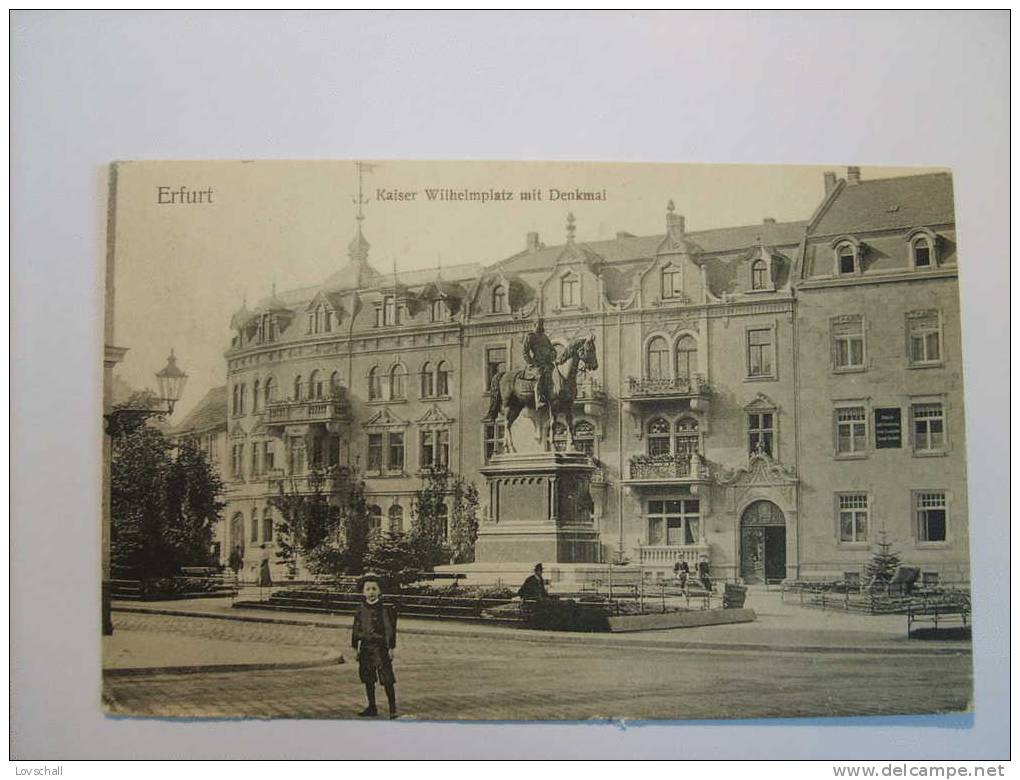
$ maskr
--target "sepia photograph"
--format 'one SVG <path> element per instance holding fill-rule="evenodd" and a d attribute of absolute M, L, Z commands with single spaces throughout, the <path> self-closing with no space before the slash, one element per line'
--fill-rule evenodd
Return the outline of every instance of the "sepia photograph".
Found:
<path fill-rule="evenodd" d="M 101 620 L 102 710 L 110 716 L 204 719 L 343 719 L 419 721 L 671 721 L 911 715 L 973 711 L 971 576 L 959 268 L 975 261 L 957 235 L 953 175 L 948 168 L 575 162 L 488 162 L 338 159 L 299 161 L 127 161 L 109 166 L 103 386 Z"/>

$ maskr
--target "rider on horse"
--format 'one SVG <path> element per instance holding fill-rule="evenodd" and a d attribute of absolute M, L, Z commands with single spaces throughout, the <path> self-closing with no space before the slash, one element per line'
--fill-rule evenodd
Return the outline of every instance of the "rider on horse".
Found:
<path fill-rule="evenodd" d="M 556 394 L 556 387 L 550 387 L 550 380 L 555 381 L 556 376 L 554 369 L 557 357 L 556 350 L 544 330 L 544 319 L 539 317 L 533 331 L 525 335 L 523 342 L 523 356 L 527 367 L 523 375 L 524 379 L 535 380 L 535 407 L 541 407 L 548 403 L 551 394 Z"/>

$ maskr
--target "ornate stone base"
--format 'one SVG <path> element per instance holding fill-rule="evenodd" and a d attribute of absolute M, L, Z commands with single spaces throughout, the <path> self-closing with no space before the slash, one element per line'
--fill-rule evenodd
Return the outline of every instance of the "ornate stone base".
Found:
<path fill-rule="evenodd" d="M 592 502 L 590 491 L 590 480 L 594 465 L 585 454 L 573 452 L 543 452 L 528 454 L 506 454 L 495 457 L 482 471 L 488 481 L 490 516 L 481 525 L 476 546 L 476 562 L 481 563 L 594 563 L 599 561 L 600 548 L 597 531 L 591 518 Z"/>

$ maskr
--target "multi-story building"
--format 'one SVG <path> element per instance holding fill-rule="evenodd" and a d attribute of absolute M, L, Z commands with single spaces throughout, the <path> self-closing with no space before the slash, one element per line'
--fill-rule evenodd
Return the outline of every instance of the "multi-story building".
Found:
<path fill-rule="evenodd" d="M 826 197 L 808 224 L 797 284 L 797 405 L 802 517 L 801 572 L 854 570 L 883 532 L 908 563 L 921 567 L 924 576 L 958 580 L 968 578 L 968 531 L 960 316 L 957 277 L 957 252 L 951 179 L 948 173 L 864 181 L 852 167 L 846 181 L 829 180 Z"/>
<path fill-rule="evenodd" d="M 589 331 L 597 338 L 598 369 L 582 376 L 575 418 L 575 444 L 594 458 L 593 503 L 603 559 L 641 562 L 652 576 L 666 573 L 677 559 L 708 556 L 716 577 L 761 580 L 859 571 L 883 526 L 907 559 L 934 575 L 967 575 L 961 379 L 952 197 L 948 175 L 862 181 L 852 168 L 845 183 L 827 173 L 825 200 L 810 220 L 691 232 L 669 203 L 663 235 L 582 242 L 569 215 L 564 243 L 549 247 L 529 232 L 522 251 L 494 264 L 383 274 L 372 268 L 360 218 L 346 264 L 320 285 L 279 294 L 234 315 L 228 366 L 225 478 L 229 485 L 224 557 L 238 547 L 252 564 L 273 550 L 274 511 L 269 502 L 282 479 L 302 490 L 308 469 L 350 465 L 364 474 L 378 529 L 407 530 L 422 470 L 443 463 L 481 486 L 479 468 L 501 449 L 501 423 L 486 421 L 491 378 L 500 370 L 522 368 L 521 340 L 539 315 L 555 343 Z M 901 446 L 893 447 L 894 408 L 899 410 Z"/>

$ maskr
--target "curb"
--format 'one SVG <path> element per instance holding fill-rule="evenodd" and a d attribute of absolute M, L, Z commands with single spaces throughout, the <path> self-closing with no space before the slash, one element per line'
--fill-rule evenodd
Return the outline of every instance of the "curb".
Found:
<path fill-rule="evenodd" d="M 269 670 L 293 670 L 345 664 L 344 656 L 339 653 L 332 653 L 322 658 L 297 661 L 215 664 L 182 666 L 113 668 L 105 668 L 101 671 L 104 677 L 135 677 L 165 675 L 184 675 L 204 673 L 221 673 Z"/>
<path fill-rule="evenodd" d="M 864 645 L 842 647 L 825 645 L 778 646 L 766 643 L 735 643 L 679 641 L 661 642 L 637 639 L 613 640 L 604 634 L 548 632 L 533 631 L 528 629 L 453 630 L 438 628 L 401 627 L 401 634 L 480 639 L 504 638 L 511 641 L 544 643 L 555 642 L 565 644 L 580 643 L 601 647 L 654 649 L 667 651 L 678 650 L 701 650 L 743 652 L 767 650 L 774 653 L 855 654 L 890 655 L 914 655 L 918 656 L 972 654 L 972 647 L 940 647 Z M 112 611 L 197 618 L 204 618 L 285 625 L 306 626 L 346 631 L 350 626 L 325 621 L 301 620 L 253 615 L 208 613 L 197 611 L 121 606 L 114 606 Z"/>

